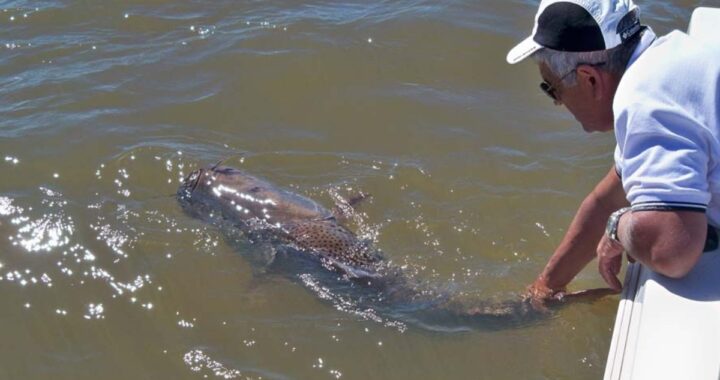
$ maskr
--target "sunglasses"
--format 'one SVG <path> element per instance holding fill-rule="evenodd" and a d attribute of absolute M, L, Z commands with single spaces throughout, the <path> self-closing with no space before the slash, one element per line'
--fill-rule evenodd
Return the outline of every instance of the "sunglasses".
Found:
<path fill-rule="evenodd" d="M 539 85 L 541 90 L 549 97 L 555 102 L 560 102 L 559 98 L 557 94 L 557 89 L 551 84 L 544 80 Z M 574 68 L 559 78 L 559 82 L 561 82 L 568 76 L 572 73 L 576 71 L 580 65 L 592 66 L 595 67 L 604 65 L 607 62 L 602 62 L 593 64 L 584 63 L 580 63 Z"/>

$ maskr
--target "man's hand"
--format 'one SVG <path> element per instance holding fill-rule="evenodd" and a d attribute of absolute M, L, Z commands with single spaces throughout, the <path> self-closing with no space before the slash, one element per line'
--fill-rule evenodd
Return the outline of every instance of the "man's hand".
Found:
<path fill-rule="evenodd" d="M 620 243 L 614 241 L 604 234 L 601 239 L 597 249 L 598 266 L 600 274 L 609 286 L 614 290 L 618 292 L 622 290 L 622 285 L 618 278 L 622 262 L 622 256 L 624 249 Z"/>
<path fill-rule="evenodd" d="M 596 300 L 609 295 L 617 294 L 619 290 L 607 288 L 602 288 L 590 289 L 572 292 L 567 292 L 566 288 L 558 289 L 552 289 L 547 286 L 543 278 L 541 277 L 527 288 L 524 299 L 529 302 L 536 311 L 545 312 L 549 312 L 549 308 L 571 302 L 588 302 Z"/>
<path fill-rule="evenodd" d="M 551 298 L 555 294 L 559 292 L 563 292 L 565 289 L 554 290 L 549 288 L 541 279 L 538 279 L 526 289 L 526 293 L 527 297 L 531 298 L 540 299 L 544 299 Z"/>
<path fill-rule="evenodd" d="M 547 302 L 558 298 L 562 298 L 566 290 L 565 288 L 557 289 L 552 289 L 548 287 L 543 277 L 542 276 L 536 279 L 534 283 L 527 287 L 524 298 L 529 301 L 536 310 L 544 310 Z"/>

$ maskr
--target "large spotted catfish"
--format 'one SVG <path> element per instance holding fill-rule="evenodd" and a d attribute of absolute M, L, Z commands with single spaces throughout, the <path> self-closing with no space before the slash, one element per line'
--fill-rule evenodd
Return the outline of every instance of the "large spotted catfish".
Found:
<path fill-rule="evenodd" d="M 345 298 L 337 298 L 342 302 L 348 302 L 347 297 L 355 298 L 350 301 L 359 308 L 381 310 L 395 317 L 428 326 L 491 328 L 504 328 L 540 320 L 548 314 L 548 309 L 524 299 L 500 302 L 493 301 L 459 302 L 448 289 L 441 290 L 412 279 L 401 270 L 388 264 L 376 248 L 344 226 L 343 222 L 347 216 L 347 207 L 336 207 L 332 211 L 310 199 L 277 187 L 268 182 L 231 167 L 216 165 L 191 172 L 177 191 L 177 198 L 185 213 L 218 226 L 227 236 L 231 235 L 253 244 L 264 244 L 273 248 L 271 257 L 263 260 L 263 265 L 281 269 L 281 273 L 297 278 L 311 274 L 321 282 L 318 288 L 324 289 L 322 293 L 342 293 Z M 593 299 L 609 293 L 606 288 L 565 294 L 565 299 Z"/>

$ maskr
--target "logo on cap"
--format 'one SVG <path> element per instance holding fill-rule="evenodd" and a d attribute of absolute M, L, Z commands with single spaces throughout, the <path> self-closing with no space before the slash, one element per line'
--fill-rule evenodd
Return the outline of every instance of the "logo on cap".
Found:
<path fill-rule="evenodd" d="M 637 13 L 637 9 L 634 9 L 624 16 L 620 21 L 617 28 L 617 33 L 621 36 L 621 40 L 623 43 L 636 34 L 641 28 L 640 20 Z"/>

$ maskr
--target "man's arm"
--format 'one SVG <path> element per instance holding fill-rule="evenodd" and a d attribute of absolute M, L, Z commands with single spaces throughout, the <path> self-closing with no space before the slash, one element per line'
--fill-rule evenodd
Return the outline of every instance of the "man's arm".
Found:
<path fill-rule="evenodd" d="M 611 287 L 617 290 L 621 288 L 617 275 L 620 269 L 620 264 L 623 251 L 656 272 L 674 278 L 680 278 L 685 276 L 695 265 L 702 254 L 705 243 L 707 231 L 707 219 L 705 213 L 694 211 L 674 211 L 641 211 L 625 213 L 620 219 L 618 225 L 618 236 L 620 243 L 610 241 L 605 235 L 598 246 L 598 263 L 600 274 Z"/>
<path fill-rule="evenodd" d="M 567 285 L 596 255 L 598 243 L 604 234 L 606 222 L 612 212 L 628 205 L 620 178 L 613 167 L 581 204 L 562 241 L 552 256 L 542 272 L 528 290 L 531 296 L 538 299 L 545 299 L 560 291 L 564 291 Z"/>

